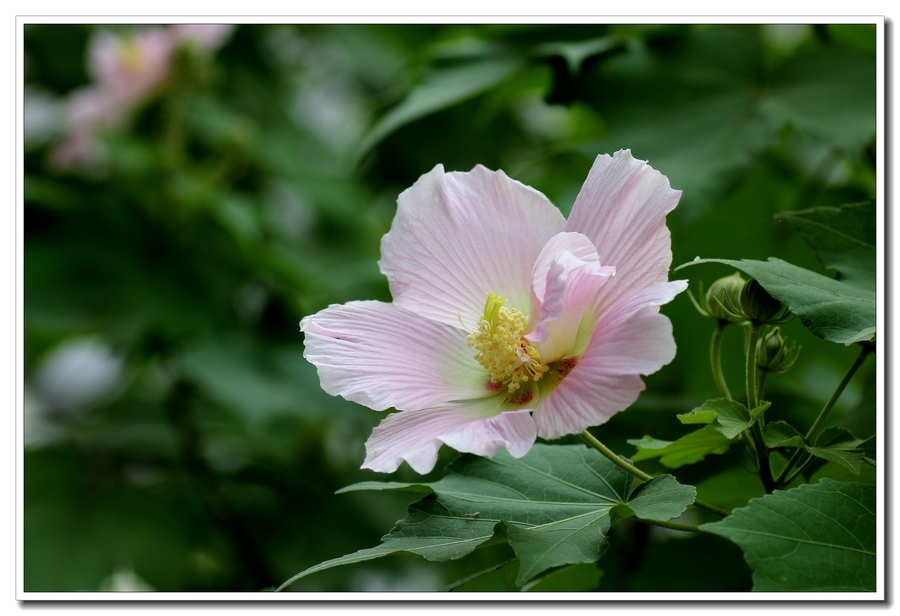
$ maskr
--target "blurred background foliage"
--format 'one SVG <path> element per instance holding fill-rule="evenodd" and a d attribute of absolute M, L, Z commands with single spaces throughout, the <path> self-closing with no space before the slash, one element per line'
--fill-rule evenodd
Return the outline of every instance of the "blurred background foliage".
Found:
<path fill-rule="evenodd" d="M 148 27 L 32 24 L 25 27 L 25 590 L 31 591 L 121 590 L 218 591 L 271 588 L 311 564 L 377 544 L 413 498 L 388 492 L 333 495 L 342 485 L 385 477 L 360 469 L 364 442 L 381 415 L 321 392 L 314 368 L 304 361 L 299 319 L 332 303 L 391 297 L 377 266 L 380 238 L 390 227 L 397 195 L 439 162 L 449 170 L 467 170 L 480 163 L 537 188 L 567 214 L 595 156 L 626 147 L 667 176 L 684 197 L 670 219 L 675 265 L 700 257 L 783 259 L 822 272 L 802 238 L 772 217 L 776 212 L 875 198 L 875 27 L 871 25 L 240 25 L 215 46 L 183 45 L 169 57 L 162 80 L 133 101 L 124 117 L 97 130 L 91 148 L 74 161 L 59 150 L 79 129 L 70 102 L 96 79 L 86 57 L 101 32 L 125 39 Z M 598 567 L 583 566 L 538 588 L 632 591 L 749 590 L 750 574 L 736 546 L 714 536 L 679 537 L 625 521 Z M 633 455 L 628 438 L 675 438 L 690 431 L 673 417 L 716 395 L 707 359 L 712 328 L 682 295 L 667 307 L 680 351 L 674 363 L 647 379 L 648 389 L 633 407 L 596 431 L 617 453 Z M 298 582 L 292 590 L 436 590 L 511 556 L 502 543 L 443 566 L 404 556 L 324 572 Z M 795 369 L 768 381 L 773 417 L 807 428 L 857 353 L 814 337 L 795 320 L 781 330 L 804 347 Z M 700 485 L 700 497 L 732 508 L 762 493 L 757 481 L 728 453 L 674 472 L 681 481 Z M 874 362 L 869 362 L 846 391 L 832 418 L 863 438 L 875 432 Z M 725 374 L 740 391 L 742 340 L 730 330 L 724 346 Z M 684 270 L 694 292 L 730 271 L 710 264 Z M 503 568 L 458 589 L 504 588 L 515 575 Z M 416 478 L 405 466 L 397 478 Z"/>

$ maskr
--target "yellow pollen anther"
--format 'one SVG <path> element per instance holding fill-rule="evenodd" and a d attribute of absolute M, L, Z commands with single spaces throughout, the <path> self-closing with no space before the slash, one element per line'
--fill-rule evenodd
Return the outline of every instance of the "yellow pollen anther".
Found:
<path fill-rule="evenodd" d="M 507 300 L 494 293 L 488 293 L 482 318 L 478 324 L 478 330 L 467 336 L 468 345 L 477 350 L 475 358 L 489 373 L 491 382 L 497 384 L 506 384 L 509 392 L 514 392 L 520 388 L 521 384 L 530 380 L 538 381 L 549 368 L 541 362 L 538 350 L 522 336 L 528 319 L 518 310 L 502 307 Z"/>

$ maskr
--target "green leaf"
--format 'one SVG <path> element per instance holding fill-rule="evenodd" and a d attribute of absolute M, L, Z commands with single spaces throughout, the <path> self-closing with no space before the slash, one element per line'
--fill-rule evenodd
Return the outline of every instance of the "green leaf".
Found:
<path fill-rule="evenodd" d="M 607 53 L 611 51 L 622 47 L 626 42 L 623 38 L 615 36 L 607 36 L 594 39 L 573 42 L 569 41 L 545 43 L 539 46 L 535 53 L 540 56 L 558 56 L 563 58 L 571 75 L 577 75 L 581 70 L 583 63 L 589 58 Z"/>
<path fill-rule="evenodd" d="M 519 563 L 516 557 L 471 574 L 440 589 L 441 592 L 495 592 L 499 591 L 514 592 L 521 590 L 515 583 L 515 578 L 518 571 Z"/>
<path fill-rule="evenodd" d="M 862 464 L 866 462 L 873 463 L 866 455 L 867 451 L 864 447 L 868 440 L 858 438 L 844 428 L 836 427 L 831 427 L 822 432 L 816 440 L 816 446 L 808 448 L 809 453 L 826 460 L 838 463 L 858 476 Z"/>
<path fill-rule="evenodd" d="M 427 493 L 432 493 L 431 488 L 426 484 L 412 484 L 400 482 L 389 482 L 368 481 L 361 482 L 344 487 L 336 491 L 335 494 L 340 494 L 357 491 L 392 490 Z"/>
<path fill-rule="evenodd" d="M 631 439 L 626 442 L 637 447 L 638 451 L 631 459 L 636 462 L 659 457 L 662 464 L 669 468 L 677 468 L 703 460 L 707 454 L 720 454 L 725 452 L 732 441 L 712 425 L 708 425 L 673 442 L 659 440 L 646 436 L 642 439 Z"/>
<path fill-rule="evenodd" d="M 599 585 L 602 572 L 594 563 L 587 563 L 565 566 L 550 570 L 537 576 L 519 588 L 515 582 L 520 564 L 518 559 L 513 558 L 472 574 L 441 589 L 441 591 L 466 592 L 496 592 L 500 591 L 511 592 L 519 591 L 526 592 L 582 592 L 595 590 Z"/>
<path fill-rule="evenodd" d="M 766 61 L 766 50 L 760 40 L 748 31 L 723 28 L 673 34 L 669 40 L 630 45 L 626 52 L 611 57 L 589 73 L 577 93 L 595 107 L 611 127 L 608 136 L 581 149 L 587 156 L 629 147 L 637 157 L 649 160 L 667 175 L 672 186 L 684 191 L 678 217 L 689 224 L 734 188 L 761 153 L 776 144 L 787 126 L 856 157 L 876 132 L 876 64 L 873 57 L 837 47 L 825 49 L 801 49 L 784 63 L 772 65 Z"/>
<path fill-rule="evenodd" d="M 839 279 L 847 283 L 874 292 L 876 287 L 876 220 L 874 203 L 845 204 L 840 207 L 823 207 L 779 214 L 775 217 L 796 227 L 826 268 L 837 270 Z"/>
<path fill-rule="evenodd" d="M 722 409 L 714 425 L 723 435 L 730 439 L 736 438 L 745 430 L 751 427 L 759 414 L 765 411 L 772 403 L 765 402 L 751 411 L 742 404 L 732 404 Z"/>
<path fill-rule="evenodd" d="M 763 436 L 766 446 L 770 448 L 787 447 L 805 447 L 805 440 L 803 435 L 790 425 L 783 421 L 768 422 L 763 431 Z"/>
<path fill-rule="evenodd" d="M 727 469 L 700 482 L 696 486 L 699 499 L 710 502 L 730 511 L 738 507 L 746 506 L 750 499 L 763 496 L 765 492 L 758 475 L 744 468 L 740 467 Z"/>
<path fill-rule="evenodd" d="M 384 538 L 381 546 L 328 561 L 302 572 L 285 583 L 282 588 L 303 576 L 335 566 L 368 560 L 399 551 L 413 552 L 431 560 L 452 560 L 464 556 L 493 537 L 499 526 L 505 528 L 510 544 L 520 561 L 517 584 L 522 585 L 546 570 L 563 565 L 594 562 L 605 552 L 608 531 L 613 522 L 611 511 L 618 506 L 627 507 L 629 515 L 648 520 L 667 520 L 678 516 L 694 501 L 695 488 L 679 484 L 672 476 L 657 477 L 632 490 L 632 476 L 597 452 L 580 445 L 554 446 L 537 444 L 524 458 L 516 459 L 504 451 L 491 459 L 466 455 L 451 464 L 443 478 L 435 482 L 418 484 L 361 484 L 351 489 L 429 489 L 432 493 L 410 507 L 409 514 Z"/>
<path fill-rule="evenodd" d="M 649 160 L 670 179 L 672 186 L 684 191 L 684 197 L 679 207 L 679 219 L 691 223 L 724 195 L 747 169 L 747 161 L 777 142 L 777 130 L 759 111 L 760 96 L 756 81 L 763 68 L 763 49 L 759 41 L 741 32 L 719 30 L 691 33 L 659 52 L 651 44 L 632 44 L 625 53 L 610 57 L 588 75 L 594 78 L 582 85 L 583 96 L 606 120 L 610 128 L 608 136 L 578 149 L 593 158 L 597 152 L 610 152 L 629 147 L 637 158 Z M 729 48 L 729 54 L 719 54 L 713 49 Z"/>
<path fill-rule="evenodd" d="M 299 351 L 261 353 L 260 347 L 243 337 L 234 336 L 217 340 L 202 341 L 186 349 L 180 358 L 180 365 L 186 374 L 200 385 L 206 394 L 225 407 L 233 409 L 250 423 L 261 424 L 279 415 L 303 416 L 310 418 L 325 415 L 323 409 L 333 409 L 337 404 L 316 386 L 315 369 L 303 359 Z M 304 403 L 298 406 L 298 400 Z"/>
<path fill-rule="evenodd" d="M 678 419 L 684 424 L 695 424 L 699 423 L 710 424 L 723 435 L 729 439 L 734 439 L 742 432 L 751 426 L 758 415 L 765 411 L 772 403 L 766 402 L 750 411 L 744 404 L 724 398 L 709 400 L 699 407 L 694 409 L 689 413 L 677 415 Z"/>
<path fill-rule="evenodd" d="M 800 447 L 810 454 L 827 461 L 839 463 L 855 475 L 859 474 L 862 464 L 867 461 L 867 439 L 859 439 L 845 429 L 837 427 L 828 428 L 819 435 L 814 446 L 807 443 L 805 438 L 796 429 L 782 421 L 768 423 L 764 431 L 764 441 L 769 448 L 786 447 Z"/>
<path fill-rule="evenodd" d="M 848 24 L 829 24 L 827 27 L 828 32 L 831 37 L 842 44 L 870 54 L 875 54 L 877 49 L 877 26 L 874 24 Z"/>
<path fill-rule="evenodd" d="M 693 503 L 695 488 L 683 485 L 670 475 L 661 475 L 637 486 L 629 496 L 627 505 L 638 519 L 649 520 L 667 521 L 677 517 L 683 513 L 686 507 L 684 503 L 689 497 Z"/>
<path fill-rule="evenodd" d="M 696 264 L 713 262 L 726 264 L 736 268 L 756 279 L 770 294 L 788 307 L 812 333 L 828 341 L 846 344 L 874 339 L 876 324 L 876 310 L 875 293 L 816 273 L 772 257 L 767 262 L 752 260 L 698 259 L 683 265 L 676 269 Z"/>
<path fill-rule="evenodd" d="M 562 567 L 540 576 L 525 584 L 521 590 L 527 592 L 582 592 L 596 589 L 602 576 L 602 571 L 593 562 Z"/>
<path fill-rule="evenodd" d="M 742 548 L 747 563 L 753 571 L 754 591 L 875 591 L 876 546 L 875 487 L 855 482 L 845 483 L 824 479 L 819 483 L 773 493 L 751 501 L 748 506 L 734 511 L 732 515 L 721 521 L 703 525 L 700 529 L 728 538 Z"/>
<path fill-rule="evenodd" d="M 772 96 L 764 97 L 761 110 L 776 124 L 788 124 L 813 137 L 836 146 L 854 156 L 861 151 L 874 136 L 876 127 L 876 64 L 872 56 L 834 46 L 801 51 L 773 72 L 771 86 Z"/>
<path fill-rule="evenodd" d="M 518 59 L 494 56 L 457 66 L 435 70 L 424 78 L 422 82 L 402 102 L 392 109 L 375 124 L 363 140 L 359 150 L 362 155 L 375 145 L 398 128 L 423 117 L 469 99 L 490 89 L 511 76 L 523 66 Z"/>
<path fill-rule="evenodd" d="M 713 401 L 708 401 L 700 407 L 694 409 L 688 413 L 678 414 L 676 416 L 682 424 L 688 425 L 699 424 L 707 425 L 715 421 L 718 415 L 717 411 L 708 408 L 708 404 Z"/>

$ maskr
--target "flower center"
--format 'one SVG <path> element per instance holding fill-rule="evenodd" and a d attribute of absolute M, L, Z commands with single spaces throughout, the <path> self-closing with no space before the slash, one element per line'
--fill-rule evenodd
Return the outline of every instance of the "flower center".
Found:
<path fill-rule="evenodd" d="M 467 336 L 468 345 L 477 350 L 475 358 L 489 373 L 491 384 L 505 384 L 510 392 L 514 392 L 520 388 L 522 383 L 529 381 L 539 381 L 549 367 L 541 362 L 539 351 L 523 337 L 524 329 L 527 323 L 526 317 L 518 310 L 502 307 L 507 300 L 494 293 L 488 293 L 483 315 L 478 324 L 478 330 Z"/>

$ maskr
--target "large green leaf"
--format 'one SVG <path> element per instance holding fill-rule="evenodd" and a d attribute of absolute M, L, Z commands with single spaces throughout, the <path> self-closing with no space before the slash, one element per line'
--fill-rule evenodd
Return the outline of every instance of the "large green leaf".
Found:
<path fill-rule="evenodd" d="M 779 214 L 775 217 L 796 227 L 825 267 L 837 270 L 840 279 L 849 284 L 874 292 L 876 287 L 876 220 L 874 203 L 845 204 L 839 208 L 823 207 Z"/>
<path fill-rule="evenodd" d="M 652 161 L 654 167 L 664 171 L 674 187 L 685 192 L 679 208 L 679 219 L 689 224 L 724 195 L 747 170 L 748 161 L 777 142 L 777 130 L 759 110 L 758 79 L 763 70 L 763 49 L 758 40 L 741 32 L 718 29 L 679 37 L 661 52 L 653 42 L 635 42 L 626 52 L 610 58 L 584 79 L 583 96 L 604 118 L 610 127 L 608 136 L 579 148 L 588 155 L 628 148 L 639 158 Z M 730 49 L 728 54 L 712 52 L 720 46 Z"/>
<path fill-rule="evenodd" d="M 504 451 L 491 459 L 465 455 L 451 465 L 443 478 L 428 484 L 408 484 L 369 482 L 352 486 L 343 490 L 405 489 L 432 492 L 409 508 L 409 513 L 383 540 L 383 545 L 321 563 L 291 578 L 283 587 L 306 575 L 336 566 L 368 560 L 399 551 L 413 552 L 431 560 L 442 561 L 460 558 L 491 539 L 500 526 L 504 527 L 520 563 L 516 583 L 522 585 L 550 568 L 571 564 L 595 562 L 605 551 L 609 529 L 616 518 L 632 515 L 640 519 L 665 521 L 680 515 L 694 500 L 695 488 L 681 484 L 666 474 L 633 488 L 632 476 L 595 451 L 579 445 L 553 446 L 537 444 L 524 458 L 516 459 Z"/>
<path fill-rule="evenodd" d="M 413 121 L 466 100 L 490 89 L 508 78 L 523 66 L 518 59 L 500 56 L 494 56 L 447 68 L 436 70 L 426 76 L 422 82 L 402 102 L 392 109 L 375 124 L 363 140 L 360 149 L 360 153 L 365 153 L 387 136 L 399 128 Z"/>
<path fill-rule="evenodd" d="M 852 155 L 858 154 L 874 136 L 876 127 L 876 64 L 874 56 L 838 47 L 802 50 L 773 72 L 769 92 L 761 100 L 762 110 L 771 121 L 778 124 L 788 124 L 825 143 L 833 144 Z"/>
<path fill-rule="evenodd" d="M 713 259 L 698 259 L 679 267 L 711 262 L 727 264 L 740 270 L 757 280 L 767 292 L 787 306 L 812 333 L 828 341 L 846 344 L 874 339 L 876 325 L 876 292 L 860 288 L 841 281 L 835 280 L 770 256 L 769 261 Z"/>
<path fill-rule="evenodd" d="M 721 433 L 715 426 L 707 425 L 674 441 L 665 441 L 645 436 L 641 439 L 633 439 L 626 441 L 639 450 L 632 458 L 635 462 L 659 457 L 662 464 L 669 468 L 677 468 L 703 460 L 707 454 L 721 454 L 727 450 L 732 440 Z"/>
<path fill-rule="evenodd" d="M 727 538 L 740 546 L 753 573 L 755 591 L 876 591 L 876 546 L 875 487 L 859 483 L 845 483 L 824 479 L 819 483 L 773 493 L 751 501 L 748 506 L 735 510 L 732 515 L 721 521 L 703 525 L 701 529 Z"/>

